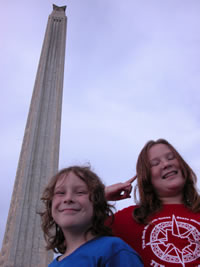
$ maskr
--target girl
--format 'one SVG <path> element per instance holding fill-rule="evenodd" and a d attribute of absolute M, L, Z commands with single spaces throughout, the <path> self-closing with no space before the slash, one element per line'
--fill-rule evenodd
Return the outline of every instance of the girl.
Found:
<path fill-rule="evenodd" d="M 156 141 L 149 141 L 144 147 L 139 155 L 136 168 L 137 172 L 137 186 L 139 199 L 137 205 L 128 207 L 116 213 L 114 222 L 112 226 L 113 233 L 117 236 L 120 237 L 138 252 L 141 256 L 144 262 L 144 266 L 171 267 L 195 267 L 200 266 L 200 197 L 197 191 L 196 186 L 197 177 L 190 167 L 172 145 L 162 138 Z M 129 197 L 131 189 L 131 184 L 135 178 L 131 178 L 128 182 L 113 185 L 106 188 L 107 200 L 115 200 Z"/>

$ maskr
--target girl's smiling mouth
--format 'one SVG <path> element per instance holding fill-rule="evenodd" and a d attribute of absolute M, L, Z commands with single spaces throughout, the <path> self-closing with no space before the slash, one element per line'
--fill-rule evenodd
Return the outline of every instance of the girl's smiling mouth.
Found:
<path fill-rule="evenodd" d="M 164 176 L 163 174 L 162 179 L 165 179 L 172 176 L 176 175 L 178 172 L 177 170 L 172 170 L 174 171 L 167 172 Z"/>

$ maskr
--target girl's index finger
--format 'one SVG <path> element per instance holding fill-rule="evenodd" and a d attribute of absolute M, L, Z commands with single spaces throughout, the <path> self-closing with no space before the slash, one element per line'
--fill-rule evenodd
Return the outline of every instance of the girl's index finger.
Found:
<path fill-rule="evenodd" d="M 137 176 L 136 174 L 135 176 L 130 179 L 125 182 L 127 183 L 132 183 L 136 180 Z"/>

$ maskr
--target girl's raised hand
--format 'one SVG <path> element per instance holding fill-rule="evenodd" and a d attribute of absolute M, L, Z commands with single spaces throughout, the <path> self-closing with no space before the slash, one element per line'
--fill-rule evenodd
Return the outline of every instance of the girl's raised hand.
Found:
<path fill-rule="evenodd" d="M 105 195 L 107 200 L 110 201 L 115 201 L 124 199 L 132 197 L 131 196 L 130 194 L 132 190 L 132 183 L 136 180 L 137 176 L 136 174 L 135 176 L 123 183 L 119 183 L 115 184 L 105 187 Z"/>

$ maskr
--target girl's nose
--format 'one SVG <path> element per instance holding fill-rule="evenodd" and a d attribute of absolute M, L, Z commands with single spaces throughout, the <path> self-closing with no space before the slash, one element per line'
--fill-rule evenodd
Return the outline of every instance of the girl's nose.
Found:
<path fill-rule="evenodd" d="M 164 169 L 170 167 L 171 165 L 172 164 L 168 161 L 170 160 L 164 159 L 162 161 L 162 165 Z"/>

